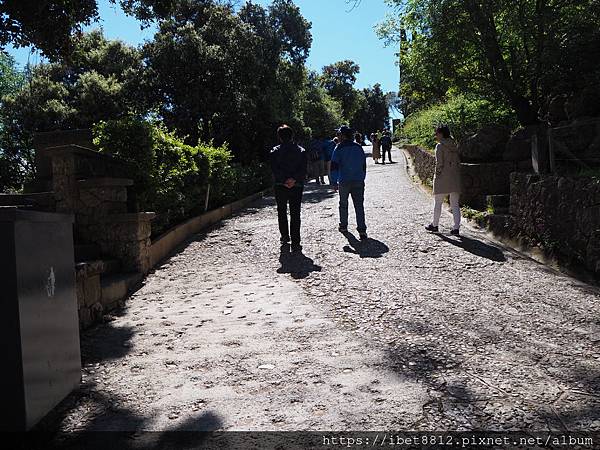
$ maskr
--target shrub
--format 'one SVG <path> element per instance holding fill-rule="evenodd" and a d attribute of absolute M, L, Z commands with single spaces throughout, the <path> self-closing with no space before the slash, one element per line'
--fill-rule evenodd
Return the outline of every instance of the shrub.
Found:
<path fill-rule="evenodd" d="M 269 184 L 268 172 L 264 166 L 256 163 L 246 166 L 232 164 L 232 155 L 227 144 L 216 148 L 212 143 L 193 146 L 187 145 L 172 133 L 168 132 L 162 124 L 149 122 L 132 117 L 99 123 L 94 128 L 94 140 L 100 151 L 113 154 L 134 163 L 135 170 L 132 174 L 135 183 L 137 204 L 141 210 L 157 212 L 158 216 L 153 225 L 153 234 L 159 234 L 171 226 L 193 215 L 203 212 L 205 205 L 207 190 L 210 183 L 209 208 L 216 208 L 265 188 Z"/>
<path fill-rule="evenodd" d="M 400 129 L 398 137 L 408 139 L 411 143 L 418 144 L 426 148 L 431 149 L 435 146 L 434 127 L 439 124 L 445 124 L 449 126 L 454 137 L 460 141 L 476 132 L 485 125 L 494 124 L 500 124 L 515 128 L 517 123 L 513 113 L 509 108 L 492 103 L 488 100 L 477 98 L 472 98 L 462 95 L 452 96 L 447 102 L 432 105 L 408 116 Z"/>

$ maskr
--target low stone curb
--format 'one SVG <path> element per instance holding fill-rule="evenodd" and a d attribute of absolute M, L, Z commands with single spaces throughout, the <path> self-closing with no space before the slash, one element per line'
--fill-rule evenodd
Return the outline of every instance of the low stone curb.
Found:
<path fill-rule="evenodd" d="M 190 219 L 178 225 L 164 233 L 152 242 L 150 249 L 150 268 L 154 267 L 161 261 L 168 257 L 173 250 L 191 236 L 229 217 L 238 212 L 251 203 L 264 196 L 272 190 L 269 188 L 229 204 Z"/>

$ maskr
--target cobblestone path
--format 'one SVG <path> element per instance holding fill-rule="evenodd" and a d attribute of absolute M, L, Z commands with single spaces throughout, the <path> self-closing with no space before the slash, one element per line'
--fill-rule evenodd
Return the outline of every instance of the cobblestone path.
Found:
<path fill-rule="evenodd" d="M 147 278 L 143 287 L 130 298 L 124 311 L 107 323 L 85 333 L 83 343 L 85 368 L 82 387 L 62 410 L 61 427 L 65 430 L 288 430 L 303 429 L 524 430 L 600 430 L 600 291 L 552 270 L 490 240 L 483 232 L 466 227 L 462 239 L 449 236 L 450 215 L 443 216 L 445 234 L 429 235 L 422 228 L 430 219 L 431 199 L 407 178 L 403 155 L 395 149 L 396 165 L 370 165 L 367 185 L 366 210 L 371 240 L 364 244 L 337 232 L 337 198 L 325 188 L 308 186 L 303 211 L 304 256 L 280 253 L 273 198 L 264 199 L 242 214 L 195 238 Z"/>

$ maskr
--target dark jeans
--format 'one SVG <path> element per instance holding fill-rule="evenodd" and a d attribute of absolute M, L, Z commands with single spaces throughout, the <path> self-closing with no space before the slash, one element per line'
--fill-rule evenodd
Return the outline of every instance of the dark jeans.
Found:
<path fill-rule="evenodd" d="M 386 153 L 387 152 L 389 159 L 390 162 L 392 162 L 391 153 L 391 147 L 383 147 L 381 153 L 382 159 L 385 163 Z"/>
<path fill-rule="evenodd" d="M 367 228 L 365 221 L 364 202 L 364 196 L 365 182 L 351 181 L 349 182 L 341 182 L 339 185 L 339 194 L 340 198 L 339 203 L 340 226 L 344 227 L 348 227 L 348 199 L 351 195 L 356 215 L 357 229 L 358 232 L 366 232 Z"/>
<path fill-rule="evenodd" d="M 303 190 L 303 186 L 296 186 L 290 189 L 277 184 L 274 188 L 275 197 L 277 205 L 279 228 L 282 238 L 291 238 L 292 245 L 299 245 L 301 240 L 300 232 L 301 220 L 301 206 Z M 288 217 L 287 213 L 288 203 L 290 212 L 290 224 L 288 228 Z"/>

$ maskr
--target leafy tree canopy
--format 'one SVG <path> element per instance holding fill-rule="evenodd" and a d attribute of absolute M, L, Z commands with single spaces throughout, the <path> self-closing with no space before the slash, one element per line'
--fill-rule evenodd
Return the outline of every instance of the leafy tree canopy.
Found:
<path fill-rule="evenodd" d="M 389 4 L 398 9 L 398 15 L 379 26 L 379 33 L 384 39 L 400 43 L 401 103 L 404 114 L 408 115 L 453 93 L 462 92 L 505 103 L 511 106 L 522 125 L 537 123 L 549 97 L 579 90 L 590 83 L 597 83 L 600 65 L 600 30 L 597 25 L 600 19 L 600 3 L 595 0 L 564 0 L 388 0 Z"/>

